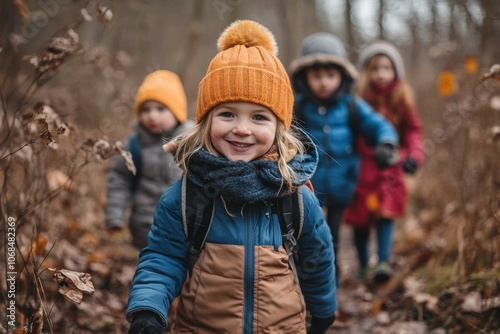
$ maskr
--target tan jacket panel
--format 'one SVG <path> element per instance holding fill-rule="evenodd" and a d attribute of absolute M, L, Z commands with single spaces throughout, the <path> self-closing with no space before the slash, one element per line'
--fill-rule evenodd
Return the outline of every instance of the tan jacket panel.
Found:
<path fill-rule="evenodd" d="M 244 315 L 244 300 L 245 250 L 243 245 L 228 245 L 207 243 L 193 269 L 192 276 L 185 282 L 180 297 L 175 322 L 170 333 L 215 333 L 219 334 L 226 333 L 230 334 L 243 333 Z M 305 307 L 299 285 L 295 283 L 292 271 L 288 268 L 288 258 L 282 246 L 277 253 L 272 246 L 255 246 L 254 308 L 254 314 L 253 333 L 306 333 L 305 326 Z"/>

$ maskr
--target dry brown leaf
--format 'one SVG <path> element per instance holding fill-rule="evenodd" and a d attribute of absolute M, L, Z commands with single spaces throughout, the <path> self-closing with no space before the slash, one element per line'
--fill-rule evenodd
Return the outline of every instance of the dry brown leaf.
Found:
<path fill-rule="evenodd" d="M 107 7 L 99 5 L 101 4 L 96 4 L 97 17 L 101 23 L 102 23 L 105 25 L 109 24 L 113 18 L 113 14 L 111 10 Z"/>
<path fill-rule="evenodd" d="M 83 293 L 93 294 L 95 290 L 93 285 L 91 281 L 92 278 L 90 274 L 78 272 L 62 269 L 58 270 L 54 268 L 50 268 L 48 269 L 54 272 L 53 277 L 54 281 L 58 284 L 59 288 L 59 292 L 64 295 L 71 300 L 79 304 L 83 298 Z"/>
<path fill-rule="evenodd" d="M 381 309 L 384 302 L 382 298 L 378 297 L 380 298 L 376 298 L 373 303 L 370 312 L 371 314 L 375 315 L 379 313 Z"/>
<path fill-rule="evenodd" d="M 92 21 L 92 17 L 85 8 L 82 8 L 81 10 L 81 14 L 83 19 L 88 22 L 91 21 Z"/>
<path fill-rule="evenodd" d="M 98 262 L 104 262 L 106 259 L 107 258 L 104 253 L 98 251 L 94 251 L 88 255 L 87 259 L 89 263 Z"/>
<path fill-rule="evenodd" d="M 79 238 L 79 245 L 88 250 L 97 248 L 99 245 L 99 241 L 95 236 L 95 235 L 89 232 L 86 232 L 84 235 Z"/>
<path fill-rule="evenodd" d="M 72 38 L 75 43 L 79 43 L 79 36 L 73 29 L 69 29 L 68 31 L 68 35 Z"/>
<path fill-rule="evenodd" d="M 500 64 L 496 64 L 492 65 L 489 72 L 484 74 L 482 80 L 483 81 L 491 79 L 493 80 L 500 81 Z"/>
<path fill-rule="evenodd" d="M 54 37 L 50 42 L 46 48 L 44 52 L 40 58 L 38 66 L 36 70 L 37 79 L 42 75 L 52 70 L 55 70 L 62 65 L 66 57 L 71 55 L 81 48 L 81 46 L 75 39 L 75 34 L 71 33 L 70 38 L 62 37 Z"/>
<path fill-rule="evenodd" d="M 68 230 L 71 232 L 79 232 L 81 229 L 81 225 L 80 221 L 73 219 L 72 218 L 69 222 L 68 226 Z"/>
<path fill-rule="evenodd" d="M 26 326 L 20 326 L 16 328 L 11 334 L 25 334 L 29 333 L 26 331 L 28 330 Z"/>
<path fill-rule="evenodd" d="M 45 252 L 48 240 L 46 235 L 41 233 L 33 243 L 32 246 L 32 253 L 35 255 L 43 255 Z"/>
<path fill-rule="evenodd" d="M 43 322 L 43 312 L 41 307 L 39 307 L 37 311 L 31 315 L 31 316 L 28 321 L 27 330 L 27 334 L 42 334 Z"/>
<path fill-rule="evenodd" d="M 29 55 L 22 57 L 23 60 L 27 60 L 33 67 L 37 68 L 39 64 L 39 58 L 35 55 Z"/>
<path fill-rule="evenodd" d="M 53 191 L 60 188 L 68 190 L 75 190 L 76 188 L 73 182 L 68 175 L 67 175 L 63 172 L 59 170 L 52 170 L 47 173 L 47 182 L 50 190 Z"/>
<path fill-rule="evenodd" d="M 500 126 L 493 126 L 491 129 L 491 133 L 493 137 L 494 142 L 495 141 L 499 139 L 500 139 Z"/>
<path fill-rule="evenodd" d="M 52 170 L 47 173 L 47 182 L 51 190 L 55 190 L 60 188 L 71 191 L 76 190 L 76 186 L 72 179 L 67 175 L 59 170 Z"/>
<path fill-rule="evenodd" d="M 118 140 L 115 144 L 115 150 L 123 157 L 124 157 L 127 169 L 135 176 L 137 171 L 136 167 L 133 161 L 132 154 L 128 151 L 122 149 L 122 143 Z"/>
<path fill-rule="evenodd" d="M 113 155 L 113 150 L 108 142 L 104 140 L 101 139 L 96 141 L 93 145 L 93 150 L 98 160 L 103 161 L 101 160 L 105 160 L 109 158 Z"/>

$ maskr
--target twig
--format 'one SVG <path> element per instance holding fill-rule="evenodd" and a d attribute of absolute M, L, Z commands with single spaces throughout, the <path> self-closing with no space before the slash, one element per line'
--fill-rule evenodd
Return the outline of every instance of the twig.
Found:
<path fill-rule="evenodd" d="M 55 246 L 57 241 L 57 239 L 52 246 L 42 260 L 40 264 L 36 269 L 37 273 L 38 271 L 43 263 L 44 263 L 47 257 L 51 252 Z M 41 275 L 45 270 L 38 274 Z"/>
<path fill-rule="evenodd" d="M 33 274 L 35 281 L 35 286 L 38 299 L 40 303 L 40 307 L 41 307 L 45 315 L 45 317 L 49 326 L 51 333 L 54 333 L 53 329 L 53 325 L 51 320 L 44 305 L 44 300 L 46 303 L 46 296 L 40 279 L 40 275 L 37 273 L 35 261 L 34 257 L 32 257 L 33 270 Z M 43 295 L 43 301 L 40 292 L 41 290 Z M 30 251 L 31 253 L 32 251 L 32 247 Z"/>
<path fill-rule="evenodd" d="M 27 143 L 26 143 L 17 149 L 1 158 L 0 157 L 0 161 L 1 161 L 12 155 L 13 155 L 27 146 L 28 146 L 35 143 L 42 135 L 47 133 L 47 131 L 44 131 L 42 134 L 37 137 L 33 138 Z"/>

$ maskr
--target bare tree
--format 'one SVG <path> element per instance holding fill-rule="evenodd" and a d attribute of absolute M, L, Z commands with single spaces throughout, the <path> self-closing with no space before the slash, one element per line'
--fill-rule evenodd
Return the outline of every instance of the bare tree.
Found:
<path fill-rule="evenodd" d="M 352 20 L 352 7 L 351 0 L 345 0 L 345 27 L 347 47 L 348 52 L 353 49 L 353 47 L 356 43 L 355 39 L 355 35 L 354 28 Z"/>
<path fill-rule="evenodd" d="M 186 42 L 186 46 L 184 49 L 184 55 L 180 59 L 180 61 L 177 67 L 179 76 L 183 82 L 184 81 L 189 66 L 193 58 L 194 58 L 195 52 L 199 47 L 199 40 L 201 36 L 202 32 L 202 26 L 204 11 L 205 2 L 200 1 L 196 1 L 193 5 L 192 10 L 192 17 L 190 21 L 189 30 L 188 36 Z"/>
<path fill-rule="evenodd" d="M 498 58 L 500 57 L 500 53 L 498 43 L 498 38 L 500 31 L 498 27 L 498 21 L 500 18 L 500 10 L 498 5 L 498 1 L 492 0 L 480 0 L 478 1 L 482 8 L 485 15 L 480 29 L 481 43 L 480 47 L 485 61 L 490 62 L 498 62 Z"/>
<path fill-rule="evenodd" d="M 386 8 L 385 4 L 385 0 L 379 0 L 378 22 L 379 32 L 379 38 L 381 39 L 385 39 L 386 37 L 386 35 L 384 27 L 384 21 Z"/>

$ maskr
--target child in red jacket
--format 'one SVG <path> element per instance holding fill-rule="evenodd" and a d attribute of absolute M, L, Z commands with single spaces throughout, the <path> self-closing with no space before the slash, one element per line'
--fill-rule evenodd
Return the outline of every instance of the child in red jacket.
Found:
<path fill-rule="evenodd" d="M 362 280 L 367 278 L 368 271 L 369 249 L 368 244 L 371 226 L 375 226 L 378 246 L 378 263 L 374 272 L 374 278 L 376 282 L 386 282 L 392 275 L 392 270 L 389 263 L 392 245 L 393 231 L 393 220 L 404 215 L 407 192 L 403 173 L 414 174 L 419 166 L 423 163 L 424 157 L 421 135 L 422 129 L 410 88 L 405 79 L 404 67 L 401 56 L 394 46 L 384 41 L 378 41 L 363 49 L 359 56 L 358 63 L 361 73 L 357 87 L 357 93 L 363 98 L 378 112 L 385 116 L 393 125 L 398 132 L 400 140 L 400 163 L 394 166 L 382 170 L 378 169 L 373 158 L 373 149 L 366 145 L 361 137 L 358 141 L 358 149 L 362 159 L 360 176 L 354 197 L 344 217 L 345 222 L 354 227 L 354 242 L 358 255 L 360 267 L 357 279 Z"/>

